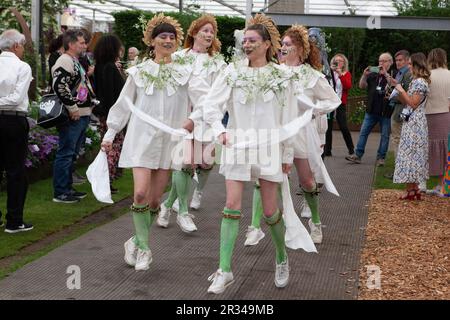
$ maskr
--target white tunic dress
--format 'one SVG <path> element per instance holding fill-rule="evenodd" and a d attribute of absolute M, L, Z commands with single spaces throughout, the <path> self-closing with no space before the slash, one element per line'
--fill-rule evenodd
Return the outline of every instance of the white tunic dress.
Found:
<path fill-rule="evenodd" d="M 104 141 L 112 141 L 116 133 L 127 126 L 126 134 L 118 166 L 126 168 L 141 167 L 152 169 L 172 169 L 181 170 L 183 155 L 174 152 L 176 146 L 182 143 L 181 139 L 173 136 L 145 122 L 131 111 L 125 97 L 128 97 L 136 108 L 162 123 L 174 129 L 180 128 L 190 113 L 188 105 L 196 105 L 199 98 L 207 93 L 207 87 L 200 77 L 192 77 L 192 62 L 187 59 L 179 59 L 175 58 L 171 64 L 157 64 L 151 59 L 127 70 L 129 76 L 118 100 L 110 110 L 107 121 L 108 130 L 104 137 Z"/>
<path fill-rule="evenodd" d="M 297 108 L 292 99 L 286 99 L 290 94 L 292 87 L 290 81 L 292 74 L 287 68 L 271 63 L 259 68 L 252 68 L 248 66 L 248 59 L 231 64 L 218 76 L 207 96 L 201 101 L 200 106 L 203 112 L 202 117 L 205 122 L 211 125 L 216 134 L 227 131 L 232 144 L 241 141 L 246 136 L 250 141 L 252 136 L 263 134 L 262 138 L 271 133 L 270 129 L 278 129 L 296 117 Z M 229 146 L 222 148 L 220 173 L 224 175 L 227 180 L 250 181 L 260 178 L 270 181 L 283 182 L 282 168 L 281 163 L 293 163 L 293 150 L 290 139 L 276 144 L 268 150 L 259 146 L 255 149 L 242 149 L 238 150 Z M 229 113 L 229 120 L 226 131 L 221 122 L 224 110 L 220 107 L 224 105 Z M 191 119 L 196 120 L 195 117 L 191 115 Z"/>
<path fill-rule="evenodd" d="M 309 125 L 314 127 L 318 134 L 313 141 L 309 141 L 319 146 L 324 143 L 320 137 L 323 136 L 327 129 L 327 125 L 326 114 L 334 110 L 340 105 L 341 101 L 322 73 L 314 69 L 308 64 L 303 64 L 299 66 L 289 67 L 296 75 L 294 82 L 295 95 L 306 95 L 314 104 L 315 108 L 314 113 L 315 119 Z M 312 150 L 316 150 L 316 147 L 308 146 L 307 132 L 308 128 L 304 126 L 299 132 L 293 140 L 294 154 L 295 158 L 305 159 L 309 158 L 309 154 Z M 301 115 L 305 112 L 299 105 L 298 114 Z"/>
<path fill-rule="evenodd" d="M 198 53 L 188 49 L 184 49 L 175 53 L 174 56 L 187 57 L 194 57 L 192 68 L 194 69 L 192 70 L 193 77 L 202 77 L 209 86 L 208 91 L 222 70 L 223 71 L 227 65 L 222 55 L 218 54 L 211 56 L 207 53 Z M 214 135 L 209 125 L 202 121 L 195 122 L 194 135 L 195 140 L 205 143 L 213 142 L 214 138 Z M 193 109 L 194 113 L 202 114 L 203 111 L 198 103 Z M 224 107 L 221 107 L 222 110 Z"/>

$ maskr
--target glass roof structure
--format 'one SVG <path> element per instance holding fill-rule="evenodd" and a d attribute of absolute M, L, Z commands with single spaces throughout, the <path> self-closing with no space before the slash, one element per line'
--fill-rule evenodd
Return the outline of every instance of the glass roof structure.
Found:
<path fill-rule="evenodd" d="M 279 8 L 283 3 L 291 3 L 290 5 L 299 8 L 299 2 L 302 9 L 297 12 L 288 11 L 290 13 L 318 14 L 333 15 L 349 14 L 353 12 L 357 15 L 366 15 L 391 16 L 396 15 L 396 10 L 391 1 L 337 0 L 253 0 L 252 12 L 269 12 L 275 8 Z M 131 10 L 136 9 L 157 12 L 179 11 L 179 0 L 106 0 L 89 2 L 84 0 L 72 0 L 69 6 L 71 13 L 81 20 L 85 19 L 90 20 L 110 22 L 115 21 L 111 14 L 116 11 Z M 246 4 L 246 0 L 183 0 L 183 10 L 193 9 L 197 12 L 204 12 L 216 15 L 224 15 L 245 17 Z"/>

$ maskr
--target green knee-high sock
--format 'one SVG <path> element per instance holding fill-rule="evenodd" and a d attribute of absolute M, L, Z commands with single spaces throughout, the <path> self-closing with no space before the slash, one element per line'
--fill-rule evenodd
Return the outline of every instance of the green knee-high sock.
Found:
<path fill-rule="evenodd" d="M 275 246 L 276 252 L 276 258 L 277 264 L 279 264 L 286 261 L 287 256 L 285 248 L 285 234 L 286 230 L 284 221 L 282 217 L 282 213 L 278 210 L 270 217 L 264 216 L 265 222 L 269 225 L 270 233 L 271 231 L 272 240 Z"/>
<path fill-rule="evenodd" d="M 319 224 L 321 223 L 319 214 L 318 205 L 318 193 L 317 184 L 314 189 L 312 191 L 304 190 L 303 189 L 304 196 L 306 200 L 311 211 L 312 218 L 312 222 L 315 224 Z"/>
<path fill-rule="evenodd" d="M 174 172 L 174 182 L 176 187 L 176 191 L 179 202 L 179 214 L 183 214 L 188 212 L 188 199 L 191 182 L 191 173 L 186 170 L 180 170 L 182 171 L 178 171 Z"/>
<path fill-rule="evenodd" d="M 260 224 L 263 213 L 262 203 L 261 199 L 260 186 L 256 184 L 255 183 L 254 188 L 252 206 L 252 221 L 251 225 L 256 228 L 258 229 L 260 228 Z"/>
<path fill-rule="evenodd" d="M 205 169 L 199 168 L 197 171 L 198 183 L 196 187 L 197 191 L 198 191 L 202 192 L 205 186 L 209 176 L 211 169 Z"/>
<path fill-rule="evenodd" d="M 151 218 L 149 212 L 149 208 L 148 204 L 138 205 L 140 204 L 132 204 L 131 208 L 133 219 L 136 234 L 134 237 L 134 242 L 136 246 L 142 250 L 149 250 L 148 242 L 149 232 L 149 227 L 151 224 Z"/>
<path fill-rule="evenodd" d="M 149 250 L 148 240 L 149 238 L 150 228 L 159 212 L 161 208 L 151 208 L 147 205 L 137 205 L 133 204 L 131 208 L 133 212 L 133 220 L 135 228 L 136 234 L 133 239 L 136 246 L 142 250 Z"/>
<path fill-rule="evenodd" d="M 165 201 L 164 204 L 167 208 L 171 208 L 173 205 L 173 204 L 177 198 L 177 192 L 175 180 L 176 178 L 176 173 L 179 171 L 173 171 L 172 174 L 171 180 L 172 178 L 172 180 L 170 192 L 168 197 Z"/>
<path fill-rule="evenodd" d="M 232 255 L 239 228 L 240 210 L 233 210 L 224 208 L 222 221 L 221 225 L 220 246 L 220 263 L 219 267 L 225 272 L 231 272 L 231 265 Z"/>

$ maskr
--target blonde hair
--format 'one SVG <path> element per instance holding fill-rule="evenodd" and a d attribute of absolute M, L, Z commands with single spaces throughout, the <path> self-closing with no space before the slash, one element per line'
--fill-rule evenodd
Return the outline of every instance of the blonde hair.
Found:
<path fill-rule="evenodd" d="M 334 64 L 335 60 L 337 57 L 341 57 L 344 61 L 343 72 L 348 72 L 349 70 L 349 65 L 347 57 L 343 54 L 342 53 L 338 53 L 333 56 L 330 62 L 332 66 Z"/>

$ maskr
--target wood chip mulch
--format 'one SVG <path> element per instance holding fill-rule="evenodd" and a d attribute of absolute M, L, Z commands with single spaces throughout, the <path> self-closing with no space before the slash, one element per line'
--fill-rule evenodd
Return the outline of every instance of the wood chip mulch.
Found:
<path fill-rule="evenodd" d="M 362 253 L 360 263 L 360 282 L 358 299 L 364 300 L 395 299 L 403 300 L 416 299 L 450 299 L 450 199 L 433 196 L 424 196 L 421 201 L 398 200 L 402 192 L 395 190 L 373 190 L 369 208 L 369 217 L 366 232 L 365 246 Z M 382 273 L 377 283 L 377 266 Z M 380 290 L 376 285 L 380 283 Z"/>

